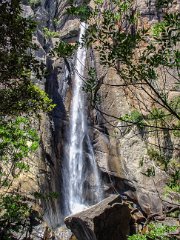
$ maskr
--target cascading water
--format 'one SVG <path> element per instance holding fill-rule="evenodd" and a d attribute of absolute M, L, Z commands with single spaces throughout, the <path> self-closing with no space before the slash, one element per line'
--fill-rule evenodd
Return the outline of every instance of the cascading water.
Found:
<path fill-rule="evenodd" d="M 92 144 L 88 132 L 87 121 L 85 107 L 85 99 L 83 89 L 82 91 L 83 83 L 82 77 L 84 73 L 86 58 L 86 49 L 80 46 L 77 52 L 77 57 L 75 67 L 76 70 L 73 87 L 73 93 L 71 105 L 70 120 L 69 148 L 69 155 L 65 166 L 63 179 L 64 189 L 65 215 L 78 212 L 84 210 L 88 206 L 88 202 L 85 195 L 87 189 L 89 197 L 91 194 L 91 203 L 95 203 L 99 202 L 102 198 L 102 194 L 101 183 L 98 168 L 95 159 Z M 93 177 L 93 187 L 86 189 L 87 174 L 91 174 Z M 80 34 L 79 38 L 80 44 L 82 41 L 82 36 L 85 34 L 86 24 L 82 22 L 80 29 Z"/>

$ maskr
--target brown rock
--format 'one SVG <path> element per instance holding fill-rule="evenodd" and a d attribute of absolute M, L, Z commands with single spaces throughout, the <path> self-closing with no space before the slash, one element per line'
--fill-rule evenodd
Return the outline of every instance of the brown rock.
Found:
<path fill-rule="evenodd" d="M 139 190 L 135 192 L 129 191 L 128 190 L 125 194 L 129 199 L 139 205 L 141 209 L 146 216 L 148 216 L 152 214 L 155 214 L 160 216 L 162 215 L 163 207 L 162 202 L 157 193 L 155 192 L 149 192 L 143 189 L 137 189 Z"/>
<path fill-rule="evenodd" d="M 133 209 L 135 210 L 131 211 L 132 222 L 136 223 L 140 223 L 145 222 L 146 218 L 144 216 L 138 209 Z"/>
<path fill-rule="evenodd" d="M 130 210 L 127 204 L 123 202 L 120 196 L 116 195 L 112 195 L 101 202 L 97 204 L 82 212 L 70 216 L 65 219 L 65 223 L 71 230 L 74 234 L 78 240 L 126 240 L 129 232 L 130 214 Z"/>

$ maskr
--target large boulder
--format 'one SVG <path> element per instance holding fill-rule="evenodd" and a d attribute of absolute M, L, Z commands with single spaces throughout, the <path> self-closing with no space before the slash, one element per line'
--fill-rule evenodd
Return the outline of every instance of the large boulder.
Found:
<path fill-rule="evenodd" d="M 65 219 L 65 223 L 71 230 L 74 234 L 78 240 L 126 240 L 129 233 L 130 221 L 130 210 L 127 204 L 123 202 L 120 196 L 116 195 L 112 195 L 101 202 L 81 212 L 74 215 L 69 216 Z"/>

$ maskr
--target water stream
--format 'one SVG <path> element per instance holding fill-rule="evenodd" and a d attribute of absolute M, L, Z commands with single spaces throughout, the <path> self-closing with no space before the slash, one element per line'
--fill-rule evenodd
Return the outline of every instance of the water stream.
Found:
<path fill-rule="evenodd" d="M 66 215 L 79 212 L 85 209 L 89 204 L 93 204 L 98 202 L 102 199 L 103 195 L 101 185 L 101 181 L 97 165 L 94 154 L 93 148 L 90 137 L 88 133 L 89 129 L 87 123 L 86 104 L 86 100 L 85 95 L 82 89 L 83 85 L 83 79 L 85 67 L 86 57 L 86 49 L 80 46 L 79 47 L 77 53 L 75 68 L 76 70 L 73 85 L 73 92 L 71 104 L 70 119 L 69 149 L 69 155 L 65 166 L 63 179 L 64 187 L 64 198 L 66 211 Z M 79 38 L 80 44 L 82 41 L 82 36 L 85 34 L 86 24 L 82 22 L 80 29 L 80 34 Z M 89 176 L 91 176 L 91 186 L 87 185 Z"/>

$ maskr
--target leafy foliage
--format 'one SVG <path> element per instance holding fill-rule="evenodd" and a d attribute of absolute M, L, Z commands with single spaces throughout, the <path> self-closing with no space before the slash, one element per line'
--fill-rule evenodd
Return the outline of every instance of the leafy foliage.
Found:
<path fill-rule="evenodd" d="M 113 0 L 111 5 L 103 6 L 103 2 L 96 2 L 96 6 L 89 18 L 90 24 L 85 36 L 84 41 L 87 46 L 92 46 L 99 52 L 102 65 L 115 68 L 121 78 L 126 86 L 132 85 L 141 89 L 148 98 L 157 105 L 156 109 L 162 108 L 166 115 L 170 114 L 175 122 L 180 119 L 180 117 L 176 109 L 170 102 L 164 89 L 159 84 L 157 81 L 159 76 L 158 69 L 160 67 L 172 69 L 179 69 L 179 52 L 177 48 L 177 44 L 179 40 L 179 20 L 178 13 L 165 13 L 162 22 L 156 23 L 151 27 L 138 26 L 140 15 L 137 10 L 133 8 L 133 1 L 129 0 L 123 1 L 117 1 Z M 177 83 L 176 76 L 173 75 L 175 84 Z"/>
<path fill-rule="evenodd" d="M 135 110 L 133 111 L 129 114 L 125 114 L 124 116 L 121 116 L 120 120 L 125 122 L 137 124 L 138 126 L 142 126 L 140 125 L 143 124 L 143 116 L 139 111 Z"/>
<path fill-rule="evenodd" d="M 58 38 L 59 37 L 59 33 L 54 31 L 50 31 L 48 28 L 44 28 L 43 30 L 44 34 L 44 36 L 48 38 L 53 38 L 51 37 L 55 38 Z"/>
<path fill-rule="evenodd" d="M 39 139 L 37 133 L 34 129 L 31 128 L 31 124 L 28 120 L 27 118 L 21 117 L 16 117 L 18 118 L 12 120 L 8 119 L 8 121 L 6 120 L 1 119 L 0 130 L 0 140 L 1 138 L 0 147 L 0 166 L 1 172 L 0 185 L 3 186 L 5 181 L 9 181 L 10 177 L 10 173 L 11 174 L 18 176 L 21 172 L 23 170 L 27 171 L 29 168 L 27 163 L 23 162 L 24 158 L 28 156 L 31 152 L 35 151 L 38 147 Z M 4 170 L 6 165 L 6 171 L 2 171 Z"/>
<path fill-rule="evenodd" d="M 96 72 L 94 68 L 90 68 L 88 72 L 88 78 L 85 82 L 83 88 L 84 91 L 88 93 L 93 93 L 95 89 L 97 83 L 96 80 Z"/>
<path fill-rule="evenodd" d="M 41 5 L 41 0 L 29 0 L 29 3 L 31 7 L 35 8 Z"/>
<path fill-rule="evenodd" d="M 0 105 L 0 113 L 2 114 L 13 115 L 18 113 L 29 112 L 36 112 L 39 110 L 47 111 L 51 111 L 55 105 L 51 103 L 53 102 L 48 98 L 48 95 L 42 90 L 37 86 L 30 82 L 25 82 L 27 83 L 18 84 L 18 86 L 6 88 L 4 89 L 0 89 L 0 98 L 4 101 Z"/>
<path fill-rule="evenodd" d="M 22 197 L 21 195 L 17 194 L 10 194 L 12 195 L 6 194 L 8 195 L 2 195 L 0 198 L 0 236 L 2 240 L 7 240 L 14 239 L 14 235 L 18 233 L 24 234 L 29 227 L 30 229 L 30 225 L 28 221 L 32 210 L 30 208 L 27 203 Z"/>
<path fill-rule="evenodd" d="M 41 109 L 46 110 L 44 109 L 51 110 L 53 107 L 52 102 L 45 93 L 38 88 L 32 81 L 32 77 L 35 78 L 40 79 L 42 76 L 44 66 L 34 58 L 34 52 L 38 47 L 32 43 L 32 35 L 36 27 L 35 22 L 31 19 L 27 19 L 22 17 L 21 11 L 20 0 L 16 0 L 14 1 L 5 1 L 0 4 L 0 74 L 0 85 L 1 83 L 0 94 L 1 101 L 0 108 L 0 113 L 3 115 L 14 114 L 18 114 L 24 111 L 34 112 Z"/>
<path fill-rule="evenodd" d="M 156 165 L 160 166 L 162 170 L 164 170 L 167 174 L 168 172 L 169 179 L 167 183 L 167 185 L 166 190 L 171 191 L 179 192 L 180 190 L 179 186 L 180 172 L 180 167 L 178 159 L 171 159 L 171 157 L 166 156 L 162 151 L 162 153 L 157 149 L 153 148 L 149 148 L 147 151 L 147 153 L 150 158 L 150 159 L 154 161 Z"/>
<path fill-rule="evenodd" d="M 55 199 L 60 195 L 56 192 L 51 192 L 47 194 L 43 194 L 39 192 L 35 192 L 34 195 L 35 198 L 38 199 L 49 199 L 47 200 L 51 199 Z"/>
<path fill-rule="evenodd" d="M 26 194 L 22 193 L 20 185 L 15 188 L 14 181 L 24 173 L 29 173 L 31 165 L 30 156 L 39 147 L 39 138 L 36 130 L 32 126 L 32 113 L 34 117 L 40 111 L 51 111 L 54 105 L 48 95 L 34 83 L 35 79 L 41 80 L 44 73 L 44 65 L 35 59 L 35 52 L 38 48 L 32 41 L 32 35 L 36 28 L 36 23 L 30 18 L 24 18 L 22 12 L 20 0 L 14 0 L 12 1 L 1 1 L 0 4 L 0 100 L 1 98 L 0 107 L 0 193 L 0 239 L 4 240 L 17 239 L 22 235 L 27 239 L 28 237 L 27 232 L 32 232 L 32 218 L 33 210 L 31 207 Z M 40 2 L 35 1 L 30 1 L 35 8 Z"/>
<path fill-rule="evenodd" d="M 128 239 L 129 240 L 147 240 L 146 236 L 139 234 L 134 234 L 136 235 L 129 236 Z"/>
<path fill-rule="evenodd" d="M 60 42 L 56 44 L 55 48 L 52 50 L 52 54 L 54 55 L 58 55 L 56 56 L 59 57 L 65 58 L 72 55 L 75 50 L 77 49 L 78 45 L 79 44 L 72 45 L 64 41 L 60 41 Z"/>
<path fill-rule="evenodd" d="M 66 13 L 70 15 L 71 15 L 81 18 L 79 19 L 83 22 L 87 21 L 87 19 L 91 16 L 91 12 L 90 7 L 86 4 L 90 1 L 83 1 L 83 4 L 78 6 L 77 7 L 74 3 L 74 1 L 70 1 L 70 6 L 66 9 Z"/>
<path fill-rule="evenodd" d="M 136 234 L 128 237 L 128 240 L 149 240 L 158 239 L 165 240 L 172 239 L 171 237 L 167 236 L 167 234 L 176 230 L 177 230 L 177 227 L 175 226 L 169 226 L 161 224 L 149 224 L 148 227 L 149 231 L 147 233 L 143 234 Z"/>
<path fill-rule="evenodd" d="M 156 4 L 157 9 L 164 8 L 166 8 L 172 5 L 173 1 L 173 0 L 168 1 L 170 0 L 156 0 L 155 4 Z"/>
<path fill-rule="evenodd" d="M 164 155 L 159 153 L 159 151 L 154 149 L 155 148 L 149 148 L 147 151 L 148 156 L 149 154 L 150 159 L 155 161 L 157 163 L 162 164 L 165 169 L 167 169 L 167 167 L 169 159 L 167 161 Z"/>
<path fill-rule="evenodd" d="M 26 223 L 28 217 L 30 217 L 32 209 L 30 208 L 28 202 L 24 200 L 26 197 L 17 192 L 11 192 L 13 188 L 12 189 L 14 179 L 20 176 L 20 174 L 24 172 L 28 172 L 30 168 L 28 157 L 33 152 L 38 148 L 39 144 L 39 138 L 37 134 L 36 130 L 32 129 L 30 121 L 24 117 L 18 117 L 14 119 L 1 118 L 0 131 L 0 186 L 1 190 L 0 199 L 0 233 L 1 239 L 12 239 L 13 235 L 20 232 L 26 233 L 24 228 L 28 227 Z"/>
<path fill-rule="evenodd" d="M 91 67 L 88 70 L 88 76 L 86 80 L 84 81 L 83 90 L 88 94 L 90 103 L 91 103 L 93 107 L 94 106 L 98 103 L 100 102 L 100 97 L 97 93 L 99 86 L 99 84 L 97 80 L 97 77 L 95 68 Z"/>

